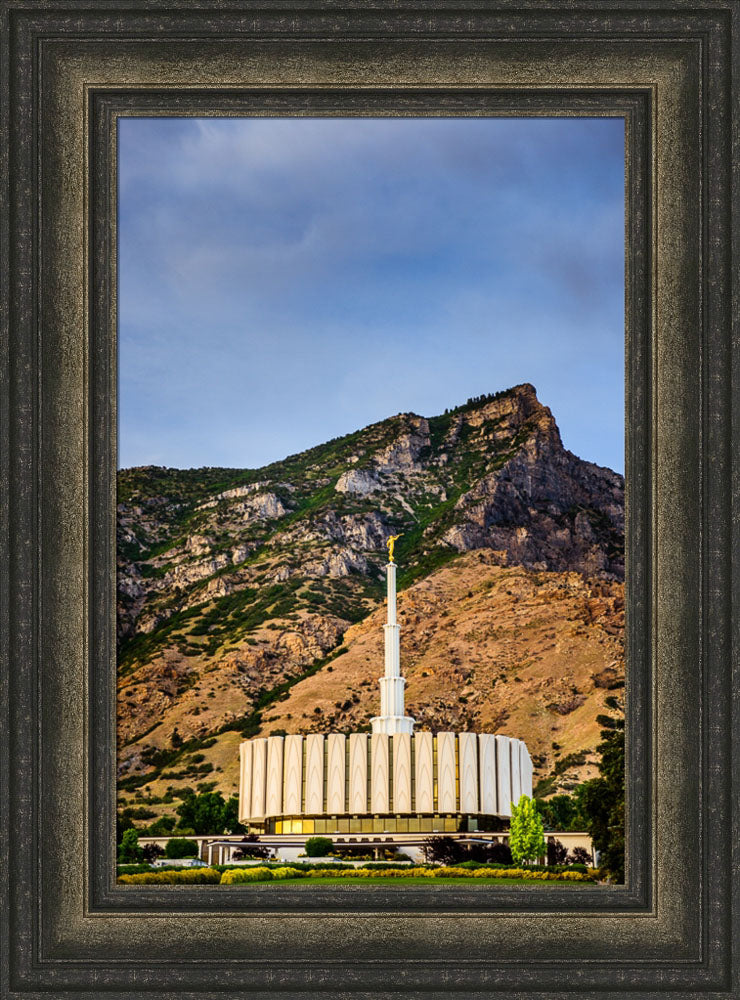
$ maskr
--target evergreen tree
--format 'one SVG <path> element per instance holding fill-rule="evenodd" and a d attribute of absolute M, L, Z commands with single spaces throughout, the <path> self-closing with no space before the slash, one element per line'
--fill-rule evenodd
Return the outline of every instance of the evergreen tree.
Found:
<path fill-rule="evenodd" d="M 542 821 L 534 800 L 526 795 L 522 795 L 517 805 L 512 805 L 512 813 L 509 842 L 513 860 L 518 863 L 526 861 L 534 861 L 545 855 L 546 851 Z"/>
<path fill-rule="evenodd" d="M 597 721 L 604 727 L 601 732 L 602 740 L 597 749 L 601 755 L 599 767 L 600 777 L 585 783 L 583 787 L 584 808 L 588 818 L 588 831 L 591 836 L 594 847 L 600 854 L 600 866 L 618 883 L 624 882 L 624 792 L 625 776 L 624 721 L 599 714 Z"/>

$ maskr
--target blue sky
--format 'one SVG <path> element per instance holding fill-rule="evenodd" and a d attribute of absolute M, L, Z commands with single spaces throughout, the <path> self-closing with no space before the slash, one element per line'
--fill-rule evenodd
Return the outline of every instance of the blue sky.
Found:
<path fill-rule="evenodd" d="M 624 140 L 622 119 L 149 119 L 119 119 L 119 466 L 145 465 L 257 467 L 405 410 L 433 416 L 474 396 L 530 381 L 553 412 L 567 448 L 584 458 L 623 472 L 624 412 Z"/>

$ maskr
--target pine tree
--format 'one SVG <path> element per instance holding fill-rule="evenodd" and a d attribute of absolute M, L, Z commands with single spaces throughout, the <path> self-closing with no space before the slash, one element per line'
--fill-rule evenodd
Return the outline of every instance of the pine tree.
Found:
<path fill-rule="evenodd" d="M 542 821 L 534 800 L 526 795 L 522 795 L 517 805 L 512 805 L 512 815 L 510 829 L 509 844 L 514 861 L 518 863 L 526 861 L 535 861 L 544 855 L 546 851 Z"/>
<path fill-rule="evenodd" d="M 601 755 L 599 767 L 600 777 L 585 783 L 583 799 L 588 820 L 588 830 L 595 848 L 600 854 L 600 867 L 619 883 L 624 883 L 624 809 L 625 787 L 625 744 L 623 720 L 601 715 L 596 720 L 604 727 L 601 732 L 602 741 L 597 748 Z"/>

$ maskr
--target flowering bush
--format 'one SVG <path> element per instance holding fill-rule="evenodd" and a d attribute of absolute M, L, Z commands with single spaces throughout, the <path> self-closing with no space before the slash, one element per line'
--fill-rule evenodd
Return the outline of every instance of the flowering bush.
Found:
<path fill-rule="evenodd" d="M 290 867 L 280 867 L 278 868 L 273 868 L 272 873 L 273 879 L 289 879 L 305 877 L 307 873 L 299 869 Z"/>
<path fill-rule="evenodd" d="M 339 878 L 346 879 L 382 878 L 401 879 L 412 877 L 422 877 L 432 879 L 457 878 L 476 879 L 514 878 L 529 880 L 568 881 L 580 881 L 589 882 L 593 880 L 589 875 L 579 872 L 561 872 L 533 871 L 522 868 L 478 868 L 474 870 L 449 866 L 451 867 L 390 869 L 384 870 L 361 868 L 336 872 L 329 870 L 312 870 L 307 873 L 309 878 Z"/>
<path fill-rule="evenodd" d="M 285 867 L 269 868 L 262 866 L 257 866 L 248 868 L 228 869 L 221 874 L 221 884 L 224 885 L 277 880 L 292 879 L 306 877 L 307 873 L 297 868 Z"/>
<path fill-rule="evenodd" d="M 230 869 L 223 872 L 220 878 L 220 884 L 243 884 L 253 882 L 271 881 L 275 875 L 271 869 L 261 866 L 236 869 Z"/>
<path fill-rule="evenodd" d="M 120 884 L 174 885 L 179 884 L 219 884 L 222 875 L 217 870 L 210 868 L 196 868 L 180 870 L 156 872 L 147 872 L 134 874 L 120 875 L 116 881 Z"/>
<path fill-rule="evenodd" d="M 354 868 L 337 870 L 329 868 L 301 869 L 288 866 L 273 868 L 256 866 L 252 867 L 228 869 L 222 872 L 212 868 L 192 869 L 121 875 L 118 879 L 119 884 L 209 884 L 234 885 L 303 878 L 356 880 L 371 879 L 390 879 L 401 880 L 413 877 L 435 880 L 456 878 L 481 879 L 513 878 L 527 880 L 582 882 L 593 882 L 595 872 L 588 874 L 576 871 L 557 872 L 519 868 L 497 868 L 479 867 L 474 869 L 451 866 L 433 868 L 423 867 L 391 868 L 386 869 L 370 868 Z"/>

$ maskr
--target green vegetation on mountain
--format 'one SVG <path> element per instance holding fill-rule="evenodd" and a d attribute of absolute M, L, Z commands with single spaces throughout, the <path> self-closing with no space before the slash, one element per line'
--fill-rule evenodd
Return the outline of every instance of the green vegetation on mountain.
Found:
<path fill-rule="evenodd" d="M 130 793 L 171 779 L 175 784 L 207 774 L 226 790 L 225 738 L 251 736 L 267 724 L 265 712 L 315 675 L 333 670 L 347 631 L 369 618 L 383 601 L 387 536 L 400 535 L 396 548 L 401 592 L 427 580 L 475 550 L 495 554 L 501 565 L 524 566 L 533 572 L 578 573 L 588 578 L 619 582 L 623 574 L 623 481 L 616 473 L 585 463 L 563 448 L 553 416 L 527 384 L 476 398 L 432 418 L 403 413 L 258 469 L 172 469 L 148 467 L 121 470 L 118 477 L 118 721 L 120 790 Z M 364 687 L 350 698 L 356 726 L 367 726 L 375 693 Z M 558 783 L 566 769 L 577 761 L 577 753 L 561 759 L 562 775 L 540 772 L 537 777 Z M 212 739 L 207 762 L 192 759 Z M 335 724 L 350 710 L 336 707 L 331 714 Z M 331 721 L 322 708 L 315 724 Z M 604 664 L 605 686 L 612 668 Z"/>

